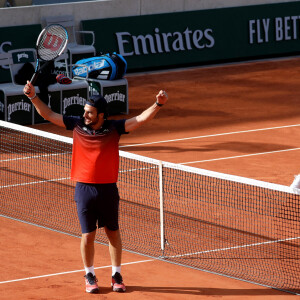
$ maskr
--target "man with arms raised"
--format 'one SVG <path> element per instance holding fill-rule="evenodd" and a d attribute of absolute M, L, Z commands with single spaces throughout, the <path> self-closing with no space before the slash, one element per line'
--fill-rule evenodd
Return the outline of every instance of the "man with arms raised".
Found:
<path fill-rule="evenodd" d="M 168 99 L 167 94 L 161 90 L 156 96 L 156 102 L 138 116 L 125 120 L 107 120 L 107 101 L 100 95 L 90 97 L 84 107 L 83 117 L 75 117 L 63 115 L 54 112 L 36 95 L 34 86 L 28 81 L 24 88 L 24 93 L 32 102 L 40 115 L 45 119 L 59 126 L 73 131 L 73 145 L 71 175 L 71 179 L 76 181 L 75 194 L 74 198 L 77 205 L 77 210 L 82 232 L 81 245 L 81 252 L 85 270 L 86 292 L 98 294 L 99 290 L 94 270 L 94 242 L 97 228 L 103 227 L 109 240 L 109 249 L 112 266 L 112 285 L 113 291 L 122 292 L 126 290 L 121 274 L 121 262 L 122 246 L 118 220 L 119 196 L 116 183 L 118 178 L 119 162 L 119 140 L 121 135 L 133 131 L 153 118 Z"/>

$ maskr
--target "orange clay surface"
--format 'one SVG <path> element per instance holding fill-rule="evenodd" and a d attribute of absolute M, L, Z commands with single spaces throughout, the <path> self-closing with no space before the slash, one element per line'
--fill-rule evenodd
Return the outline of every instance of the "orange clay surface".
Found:
<path fill-rule="evenodd" d="M 155 96 L 160 89 L 166 90 L 170 99 L 151 123 L 121 138 L 120 149 L 166 161 L 184 163 L 191 166 L 290 186 L 295 174 L 299 173 L 300 141 L 300 59 L 288 59 L 283 60 L 259 62 L 134 75 L 128 75 L 130 114 L 114 116 L 114 118 L 130 118 L 140 113 L 155 101 Z M 264 287 L 156 260 L 124 251 L 122 272 L 127 288 L 126 294 L 118 294 L 111 291 L 110 284 L 111 269 L 107 246 L 96 244 L 95 268 L 101 290 L 99 295 L 86 294 L 84 290 L 83 268 L 79 249 L 80 239 L 45 229 L 0 217 L 1 246 L 0 251 L 0 299 L 128 299 L 133 300 L 158 299 L 289 299 L 299 297 Z M 38 129 L 71 136 L 71 132 L 49 124 L 34 125 Z"/>

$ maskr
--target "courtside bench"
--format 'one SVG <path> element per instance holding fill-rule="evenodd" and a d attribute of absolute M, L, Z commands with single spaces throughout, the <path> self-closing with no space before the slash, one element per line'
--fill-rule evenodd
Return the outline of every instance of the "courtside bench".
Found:
<path fill-rule="evenodd" d="M 36 111 L 32 103 L 23 93 L 24 85 L 20 85 L 15 82 L 15 76 L 24 64 L 24 63 L 29 62 L 35 67 L 36 61 L 36 50 L 32 48 L 20 49 L 12 50 L 7 53 L 0 54 L 0 66 L 9 66 L 11 78 L 11 83 L 0 83 L 0 119 L 11 122 L 23 125 L 34 124 L 40 123 L 45 121 Z M 62 85 L 58 83 L 52 84 L 48 86 L 48 106 L 54 111 L 58 113 L 64 113 L 70 115 L 83 115 L 83 106 L 84 106 L 88 96 L 89 86 L 87 82 L 83 80 L 78 80 L 74 79 L 71 84 Z M 61 65 L 65 62 L 66 70 L 66 74 L 68 74 L 67 59 L 67 54 L 65 53 L 56 61 Z M 35 86 L 37 95 L 40 92 L 38 87 Z"/>

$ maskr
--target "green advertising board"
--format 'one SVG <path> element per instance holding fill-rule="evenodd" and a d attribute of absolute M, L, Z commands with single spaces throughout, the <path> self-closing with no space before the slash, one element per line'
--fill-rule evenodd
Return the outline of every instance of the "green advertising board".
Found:
<path fill-rule="evenodd" d="M 36 41 L 39 34 L 42 28 L 40 24 L 35 24 L 33 25 L 16 26 L 10 27 L 0 27 L 0 53 L 7 52 L 14 49 L 29 48 L 35 48 Z M 11 81 L 10 77 L 10 73 L 8 69 L 8 65 L 0 68 L 0 83 L 7 82 Z"/>
<path fill-rule="evenodd" d="M 29 125 L 33 124 L 33 105 L 29 99 L 26 96 L 22 95 L 17 95 L 7 96 L 5 110 L 6 108 L 6 121 L 18 124 L 26 125 L 31 124 Z"/>
<path fill-rule="evenodd" d="M 95 46 L 98 52 L 110 52 L 115 51 L 123 55 L 128 63 L 128 70 L 141 69 L 152 69 L 171 66 L 181 66 L 201 64 L 223 61 L 232 61 L 250 59 L 261 57 L 282 56 L 296 54 L 300 48 L 300 1 L 286 3 L 237 7 L 174 13 L 91 20 L 82 21 L 83 30 L 91 30 L 95 32 Z"/>
<path fill-rule="evenodd" d="M 118 80 L 110 80 L 88 79 L 90 90 L 90 95 L 97 95 L 101 94 L 105 99 L 108 105 L 108 114 L 111 115 L 122 114 L 120 113 L 129 114 L 128 99 L 128 84 L 127 80 L 123 78 Z"/>
<path fill-rule="evenodd" d="M 74 89 L 64 90 L 62 92 L 62 109 L 61 107 L 62 114 L 77 116 L 82 116 L 84 112 L 84 106 L 86 103 L 88 95 L 88 86 L 85 88 Z"/>

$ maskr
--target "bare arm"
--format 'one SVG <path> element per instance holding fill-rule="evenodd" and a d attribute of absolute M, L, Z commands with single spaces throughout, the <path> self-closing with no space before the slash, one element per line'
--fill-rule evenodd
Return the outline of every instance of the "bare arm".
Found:
<path fill-rule="evenodd" d="M 145 123 L 148 122 L 153 119 L 158 112 L 161 108 L 161 106 L 157 105 L 157 103 L 163 105 L 167 102 L 168 98 L 167 94 L 163 91 L 161 90 L 156 96 L 156 103 L 155 103 L 139 115 L 130 119 L 126 120 L 125 125 L 125 130 L 126 132 L 130 132 L 136 129 Z"/>
<path fill-rule="evenodd" d="M 65 125 L 63 121 L 63 116 L 60 114 L 53 112 L 44 102 L 40 100 L 40 98 L 36 95 L 34 86 L 28 81 L 24 88 L 24 93 L 31 101 L 35 107 L 38 113 L 45 119 L 51 122 L 52 123 L 57 125 L 61 127 L 65 127 Z"/>

